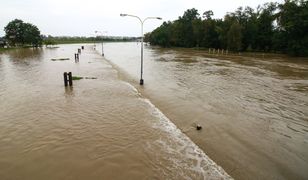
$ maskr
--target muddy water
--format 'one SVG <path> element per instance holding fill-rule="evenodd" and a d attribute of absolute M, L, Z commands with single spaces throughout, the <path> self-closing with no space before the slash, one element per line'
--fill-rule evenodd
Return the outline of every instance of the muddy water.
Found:
<path fill-rule="evenodd" d="M 164 49 L 145 46 L 144 61 L 144 87 L 140 87 L 138 83 L 140 76 L 140 44 L 134 43 L 108 43 L 104 46 L 106 58 L 112 62 L 122 73 L 122 78 L 133 84 L 142 94 L 150 99 L 161 111 L 198 145 L 203 149 L 206 154 L 225 169 L 228 173 L 237 179 L 308 179 L 308 60 L 281 58 L 261 59 L 237 57 L 208 57 L 204 52 L 184 49 Z M 201 132 L 193 130 L 196 124 L 200 124 L 203 128 Z"/>
<path fill-rule="evenodd" d="M 61 45 L 58 49 L 24 49 L 7 51 L 0 53 L 0 179 L 119 179 L 229 179 L 230 177 L 184 134 L 158 109 L 154 106 L 150 100 L 146 99 L 130 84 L 119 80 L 117 71 L 96 52 L 92 50 L 92 46 L 87 46 L 80 56 L 80 63 L 73 62 L 73 55 L 81 45 Z M 65 71 L 71 71 L 76 76 L 87 77 L 91 78 L 74 81 L 73 87 L 63 87 L 63 75 Z M 51 61 L 52 58 L 67 58 L 71 59 L 66 61 Z"/>

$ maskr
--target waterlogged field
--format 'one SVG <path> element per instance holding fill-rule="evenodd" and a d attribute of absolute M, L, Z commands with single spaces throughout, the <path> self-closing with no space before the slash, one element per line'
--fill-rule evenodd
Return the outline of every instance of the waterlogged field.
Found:
<path fill-rule="evenodd" d="M 105 43 L 104 48 L 106 58 L 119 70 L 121 78 L 133 84 L 142 94 L 148 98 L 173 122 L 216 162 L 222 166 L 227 172 L 237 179 L 308 179 L 308 110 L 308 59 L 301 59 L 276 57 L 268 58 L 209 56 L 203 51 L 187 49 L 164 49 L 156 47 L 145 46 L 144 57 L 144 80 L 145 84 L 142 88 L 138 85 L 140 76 L 140 43 Z M 195 131 L 196 123 L 203 127 L 202 131 Z"/>

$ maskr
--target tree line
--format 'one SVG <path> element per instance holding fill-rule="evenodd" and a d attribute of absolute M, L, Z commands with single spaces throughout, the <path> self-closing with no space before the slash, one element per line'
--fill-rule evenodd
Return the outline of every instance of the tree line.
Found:
<path fill-rule="evenodd" d="M 44 42 L 44 44 L 49 45 L 59 44 L 76 43 L 86 43 L 103 42 L 101 41 L 108 42 L 122 42 L 131 41 L 135 41 L 139 38 L 135 37 L 131 37 L 113 36 L 103 36 L 105 37 L 99 36 L 86 37 L 84 36 L 52 36 L 48 35 L 50 36 L 43 36 Z"/>
<path fill-rule="evenodd" d="M 154 45 L 159 45 L 165 47 L 197 47 L 221 49 L 227 49 L 233 51 L 243 51 L 266 52 L 285 53 L 296 56 L 308 56 L 308 1 L 302 0 L 285 0 L 285 3 L 267 3 L 254 9 L 250 7 L 239 7 L 235 12 L 227 13 L 223 19 L 213 19 L 214 12 L 210 10 L 204 12 L 201 17 L 196 8 L 186 10 L 177 20 L 165 22 L 153 31 L 145 35 L 145 40 Z"/>

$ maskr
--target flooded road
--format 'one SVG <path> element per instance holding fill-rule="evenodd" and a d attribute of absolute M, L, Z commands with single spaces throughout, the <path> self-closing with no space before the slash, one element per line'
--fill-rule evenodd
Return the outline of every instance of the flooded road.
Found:
<path fill-rule="evenodd" d="M 308 179 L 308 173 L 308 60 L 281 58 L 261 59 L 238 57 L 209 57 L 202 51 L 187 49 L 163 49 L 155 47 L 145 46 L 144 59 L 144 78 L 145 84 L 142 88 L 138 85 L 140 76 L 140 43 L 106 43 L 104 49 L 106 58 L 121 72 L 121 78 L 134 85 L 143 95 L 151 100 L 159 109 L 200 147 L 211 158 L 220 165 L 232 176 L 236 179 Z M 202 131 L 194 131 L 196 124 L 202 125 Z"/>
<path fill-rule="evenodd" d="M 60 48 L 50 49 L 21 49 L 8 51 L 0 53 L 0 179 L 132 179 L 232 179 L 184 134 L 149 100 L 145 98 L 129 83 L 119 80 L 117 71 L 113 67 L 88 45 L 81 54 L 79 63 L 74 62 L 73 57 L 80 45 L 61 45 Z M 91 78 L 74 81 L 73 87 L 63 87 L 63 72 L 70 72 L 75 76 L 88 77 Z M 51 61 L 52 58 L 71 58 L 66 61 Z"/>

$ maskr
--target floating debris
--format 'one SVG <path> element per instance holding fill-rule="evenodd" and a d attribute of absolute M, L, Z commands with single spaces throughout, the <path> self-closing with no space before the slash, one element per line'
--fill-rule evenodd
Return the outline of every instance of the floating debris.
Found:
<path fill-rule="evenodd" d="M 74 76 L 73 75 L 72 80 L 76 80 L 87 79 L 97 79 L 97 77 L 84 77 Z"/>
<path fill-rule="evenodd" d="M 55 61 L 60 61 L 69 60 L 71 58 L 53 58 L 50 60 Z"/>
<path fill-rule="evenodd" d="M 76 76 L 72 76 L 72 80 L 80 80 L 84 78 L 82 77 Z"/>
<path fill-rule="evenodd" d="M 85 79 L 97 79 L 97 77 L 85 77 Z"/>

